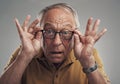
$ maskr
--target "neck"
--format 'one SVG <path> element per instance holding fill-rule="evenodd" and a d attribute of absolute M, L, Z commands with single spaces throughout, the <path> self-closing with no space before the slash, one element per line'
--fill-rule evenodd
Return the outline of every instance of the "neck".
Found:
<path fill-rule="evenodd" d="M 60 63 L 53 63 L 56 68 L 56 69 L 60 69 L 59 68 L 63 63 L 64 62 Z"/>

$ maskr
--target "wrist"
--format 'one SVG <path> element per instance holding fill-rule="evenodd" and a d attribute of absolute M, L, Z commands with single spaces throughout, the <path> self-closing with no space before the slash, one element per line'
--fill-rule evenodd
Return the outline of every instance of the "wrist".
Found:
<path fill-rule="evenodd" d="M 82 56 L 85 58 L 80 58 L 79 60 L 83 68 L 88 68 L 95 65 L 95 60 L 94 56 L 90 55 L 92 56 Z"/>
<path fill-rule="evenodd" d="M 98 67 L 97 63 L 95 62 L 96 63 L 92 66 L 88 68 L 83 68 L 83 72 L 87 74 L 94 72 Z"/>
<path fill-rule="evenodd" d="M 21 51 L 18 56 L 18 59 L 16 59 L 20 61 L 21 60 L 26 63 L 28 64 L 33 58 L 33 56 L 29 54 L 27 54 L 23 51 Z"/>

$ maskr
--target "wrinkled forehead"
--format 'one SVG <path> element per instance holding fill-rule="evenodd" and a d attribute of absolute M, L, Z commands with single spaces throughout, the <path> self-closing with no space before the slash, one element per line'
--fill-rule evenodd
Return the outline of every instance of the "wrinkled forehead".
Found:
<path fill-rule="evenodd" d="M 72 13 L 69 11 L 62 8 L 56 8 L 52 9 L 46 12 L 44 16 L 43 17 L 42 25 L 44 26 L 44 25 L 48 23 L 52 25 L 64 25 L 62 26 L 66 25 L 70 25 L 74 27 L 75 25 L 75 20 Z"/>

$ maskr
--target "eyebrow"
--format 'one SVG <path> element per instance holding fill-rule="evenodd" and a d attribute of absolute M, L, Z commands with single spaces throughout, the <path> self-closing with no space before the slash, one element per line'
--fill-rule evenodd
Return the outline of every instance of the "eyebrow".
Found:
<path fill-rule="evenodd" d="M 49 27 L 47 28 L 51 27 L 54 28 L 54 25 L 53 25 L 49 23 L 45 23 L 44 28 Z"/>
<path fill-rule="evenodd" d="M 73 28 L 72 25 L 68 24 L 64 24 L 66 25 L 63 25 L 63 27 Z"/>
<path fill-rule="evenodd" d="M 45 23 L 44 27 L 49 26 L 53 25 L 52 24 L 48 23 Z"/>
<path fill-rule="evenodd" d="M 48 27 L 49 28 L 50 27 L 55 28 L 55 26 L 53 24 L 49 23 L 45 23 L 44 28 Z M 68 24 L 64 24 L 62 28 L 68 29 L 69 28 L 72 29 L 73 28 L 72 25 Z M 66 26 L 67 28 L 65 28 Z"/>

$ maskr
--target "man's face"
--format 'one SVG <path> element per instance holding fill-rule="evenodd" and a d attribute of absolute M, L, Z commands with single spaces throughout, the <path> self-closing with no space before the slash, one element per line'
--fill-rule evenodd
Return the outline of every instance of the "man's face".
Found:
<path fill-rule="evenodd" d="M 73 43 L 73 39 L 74 38 L 66 39 L 63 38 L 63 37 L 65 33 L 65 36 L 67 36 L 66 33 L 66 31 L 70 31 L 74 29 L 75 29 L 75 22 L 73 16 L 70 12 L 71 11 L 64 10 L 66 9 L 58 8 L 54 8 L 56 9 L 52 9 L 47 12 L 44 16 L 44 19 L 42 23 L 44 31 L 45 30 L 47 30 L 47 34 L 48 32 L 51 36 L 49 37 L 46 36 L 48 35 L 44 35 L 43 38 L 44 38 L 43 45 L 44 53 L 46 57 L 50 62 L 55 63 L 60 63 L 64 61 L 66 59 L 70 52 L 72 48 Z M 50 38 L 52 37 L 52 33 L 55 32 L 62 32 L 63 35 L 59 35 L 62 33 L 56 33 L 54 37 L 55 38 Z M 71 36 L 72 34 L 72 37 L 73 37 L 73 32 L 72 32 Z"/>

